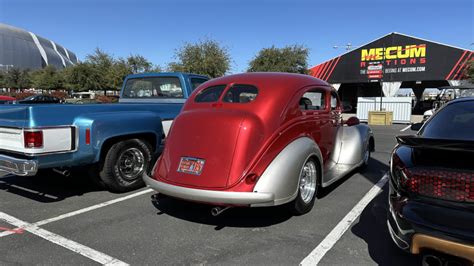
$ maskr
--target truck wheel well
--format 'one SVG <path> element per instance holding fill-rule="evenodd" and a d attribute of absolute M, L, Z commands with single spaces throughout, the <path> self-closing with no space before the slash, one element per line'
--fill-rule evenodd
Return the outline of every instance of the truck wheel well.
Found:
<path fill-rule="evenodd" d="M 375 142 L 373 137 L 370 137 L 369 142 L 369 150 L 372 152 L 376 151 L 375 150 Z"/>
<path fill-rule="evenodd" d="M 157 144 L 157 136 L 152 133 L 144 133 L 142 134 L 137 134 L 118 136 L 107 139 L 102 145 L 100 155 L 100 161 L 102 162 L 106 155 L 108 150 L 116 143 L 126 140 L 131 139 L 138 139 L 146 141 L 150 146 L 151 152 L 155 152 Z M 159 141 L 161 142 L 161 138 Z"/>

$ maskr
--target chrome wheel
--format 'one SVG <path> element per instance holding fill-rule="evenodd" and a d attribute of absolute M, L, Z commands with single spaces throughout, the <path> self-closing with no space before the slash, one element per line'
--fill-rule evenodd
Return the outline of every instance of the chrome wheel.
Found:
<path fill-rule="evenodd" d="M 120 154 L 118 161 L 118 169 L 121 175 L 124 179 L 128 181 L 132 181 L 136 179 L 139 174 L 141 174 L 145 166 L 145 158 L 143 154 L 139 149 L 135 148 L 129 148 Z"/>
<path fill-rule="evenodd" d="M 300 196 L 303 201 L 303 202 L 307 204 L 311 202 L 314 196 L 316 191 L 317 179 L 317 169 L 315 164 L 313 160 L 308 160 L 305 164 L 302 170 L 300 175 L 299 190 Z"/>

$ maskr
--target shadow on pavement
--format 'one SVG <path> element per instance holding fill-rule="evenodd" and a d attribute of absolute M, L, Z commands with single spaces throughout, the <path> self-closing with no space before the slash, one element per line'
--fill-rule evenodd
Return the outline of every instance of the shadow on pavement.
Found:
<path fill-rule="evenodd" d="M 80 174 L 74 174 L 68 177 L 63 176 L 50 171 L 39 172 L 36 176 L 24 177 L 11 175 L 0 177 L 0 190 L 15 194 L 29 199 L 44 203 L 57 202 L 69 197 L 82 195 L 86 193 L 101 190 L 90 181 L 88 177 Z"/>
<path fill-rule="evenodd" d="M 292 215 L 285 206 L 255 208 L 241 207 L 230 208 L 216 217 L 212 216 L 210 212 L 212 207 L 215 206 L 184 201 L 168 197 L 158 193 L 158 201 L 152 201 L 153 205 L 159 210 L 158 215 L 166 214 L 177 218 L 197 223 L 212 225 L 216 225 L 215 230 L 220 230 L 226 227 L 250 228 L 255 227 L 265 227 L 284 222 L 290 219 Z"/>
<path fill-rule="evenodd" d="M 368 168 L 362 171 L 357 168 L 349 173 L 339 180 L 332 184 L 328 187 L 322 189 L 317 198 L 322 198 L 329 194 L 338 187 L 356 174 L 359 173 L 373 184 L 376 184 L 380 179 L 388 170 L 389 167 L 387 163 L 382 162 L 372 157 L 370 159 Z"/>
<path fill-rule="evenodd" d="M 361 214 L 357 223 L 353 225 L 351 229 L 352 233 L 366 242 L 370 257 L 379 265 L 421 265 L 421 256 L 414 255 L 401 251 L 393 242 L 389 234 L 387 226 L 388 204 L 388 183 L 383 187 L 383 191 L 368 204 Z"/>

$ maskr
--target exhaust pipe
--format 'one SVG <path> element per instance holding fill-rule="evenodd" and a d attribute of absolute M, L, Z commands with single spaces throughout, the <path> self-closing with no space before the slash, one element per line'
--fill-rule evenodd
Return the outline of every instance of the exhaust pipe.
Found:
<path fill-rule="evenodd" d="M 223 208 L 221 207 L 213 207 L 211 210 L 211 215 L 215 217 L 219 215 L 225 211 L 231 208 L 232 207 L 228 206 Z"/>
<path fill-rule="evenodd" d="M 70 176 L 71 173 L 69 169 L 61 169 L 53 168 L 53 171 L 66 177 Z"/>
<path fill-rule="evenodd" d="M 435 255 L 430 254 L 428 255 L 424 255 L 422 259 L 422 266 L 442 266 L 443 264 L 441 258 Z"/>

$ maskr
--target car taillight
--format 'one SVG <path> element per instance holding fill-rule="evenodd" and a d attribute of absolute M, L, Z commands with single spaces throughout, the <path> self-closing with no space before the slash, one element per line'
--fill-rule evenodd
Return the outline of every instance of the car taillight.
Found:
<path fill-rule="evenodd" d="M 394 174 L 398 179 L 399 186 L 403 189 L 409 192 L 429 197 L 462 202 L 474 202 L 474 172 L 451 169 L 433 168 L 422 167 L 404 168 L 397 167 L 393 170 Z"/>
<path fill-rule="evenodd" d="M 43 132 L 41 131 L 25 131 L 24 134 L 24 142 L 25 148 L 42 148 L 43 146 Z"/>

